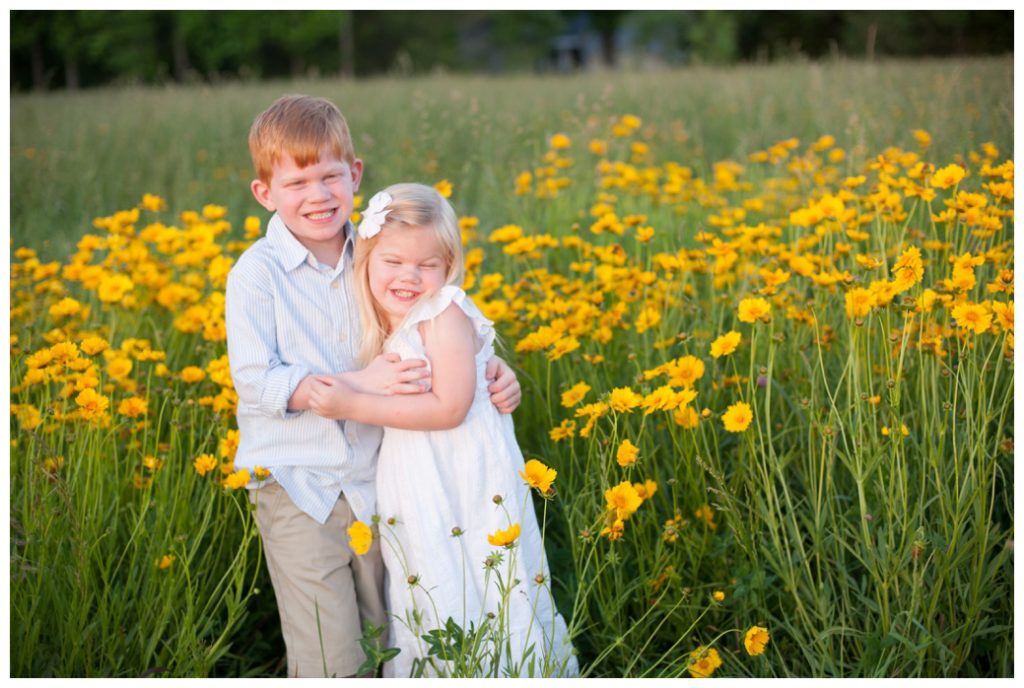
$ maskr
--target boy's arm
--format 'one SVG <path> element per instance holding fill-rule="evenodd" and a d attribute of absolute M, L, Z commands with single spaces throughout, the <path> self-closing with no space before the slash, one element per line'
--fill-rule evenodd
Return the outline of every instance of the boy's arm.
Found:
<path fill-rule="evenodd" d="M 521 400 L 521 388 L 515 373 L 505 361 L 497 356 L 492 356 L 489 360 L 486 367 L 486 379 L 493 381 L 488 385 L 488 390 L 491 394 L 490 400 L 501 413 L 510 414 L 517 408 Z"/>
<path fill-rule="evenodd" d="M 324 417 L 354 420 L 365 423 L 410 430 L 441 430 L 455 427 L 463 421 L 472 403 L 476 385 L 475 356 L 475 337 L 471 321 L 457 305 L 451 305 L 435 319 L 433 326 L 424 327 L 424 342 L 432 367 L 432 389 L 421 394 L 385 396 L 358 392 L 335 377 L 316 377 L 310 395 L 310 408 Z"/>
<path fill-rule="evenodd" d="M 233 383 L 240 400 L 268 416 L 283 417 L 287 412 L 309 408 L 303 390 L 299 390 L 301 384 L 311 371 L 306 366 L 285 364 L 278 356 L 274 300 L 268 287 L 255 278 L 256 269 L 240 270 L 241 264 L 229 273 L 225 294 L 225 313 L 228 353 Z M 289 405 L 296 391 L 300 391 L 294 402 L 295 406 Z"/>

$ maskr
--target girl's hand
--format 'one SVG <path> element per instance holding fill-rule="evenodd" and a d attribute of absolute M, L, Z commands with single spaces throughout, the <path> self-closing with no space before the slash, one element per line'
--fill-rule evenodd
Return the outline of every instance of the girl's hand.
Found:
<path fill-rule="evenodd" d="M 333 377 L 336 379 L 342 379 L 358 391 L 380 395 L 403 394 L 415 394 L 425 391 L 422 381 L 430 377 L 430 373 L 426 367 L 426 362 L 421 359 L 412 359 L 402 360 L 396 353 L 378 355 L 364 369 Z"/>
<path fill-rule="evenodd" d="M 495 355 L 488 361 L 485 372 L 486 378 L 493 381 L 489 384 L 488 389 L 491 394 L 490 400 L 501 413 L 511 413 L 519 406 L 521 399 L 521 387 L 515 374 L 505 361 Z"/>
<path fill-rule="evenodd" d="M 356 399 L 357 391 L 342 380 L 334 376 L 318 375 L 306 379 L 311 381 L 308 394 L 308 401 L 310 410 L 323 417 L 338 420 L 343 420 L 350 417 L 352 407 Z"/>

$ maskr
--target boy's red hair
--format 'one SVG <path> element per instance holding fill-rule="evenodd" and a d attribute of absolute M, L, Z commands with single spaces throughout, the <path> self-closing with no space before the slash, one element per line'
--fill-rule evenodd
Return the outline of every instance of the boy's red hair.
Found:
<path fill-rule="evenodd" d="M 323 98 L 300 95 L 286 95 L 277 100 L 255 119 L 249 133 L 249 147 L 257 177 L 266 184 L 270 185 L 273 165 L 285 155 L 290 155 L 300 168 L 319 162 L 320 152 L 328 146 L 339 159 L 352 164 L 355 158 L 351 137 L 345 118 L 334 104 Z"/>

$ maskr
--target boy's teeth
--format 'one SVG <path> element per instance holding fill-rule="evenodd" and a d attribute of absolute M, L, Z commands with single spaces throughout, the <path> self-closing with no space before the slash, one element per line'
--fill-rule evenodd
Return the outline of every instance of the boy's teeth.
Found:
<path fill-rule="evenodd" d="M 320 213 L 313 213 L 309 214 L 310 219 L 318 220 L 323 219 L 330 217 L 333 213 L 333 211 L 327 211 Z"/>

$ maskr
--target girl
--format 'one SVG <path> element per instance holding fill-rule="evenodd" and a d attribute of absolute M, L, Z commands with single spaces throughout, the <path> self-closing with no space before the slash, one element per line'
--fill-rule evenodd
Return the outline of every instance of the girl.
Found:
<path fill-rule="evenodd" d="M 389 396 L 360 393 L 334 378 L 321 378 L 311 397 L 311 406 L 318 414 L 385 426 L 377 473 L 378 510 L 392 619 L 389 645 L 401 651 L 385 668 L 385 676 L 408 676 L 421 665 L 426 675 L 455 671 L 495 675 L 574 675 L 579 672 L 563 620 L 556 610 L 550 592 L 550 574 L 528 489 L 517 474 L 525 468 L 510 416 L 499 413 L 489 400 L 483 368 L 494 351 L 494 328 L 458 285 L 464 281 L 461 236 L 454 210 L 435 189 L 419 184 L 395 184 L 371 198 L 358 231 L 354 265 L 364 336 L 360 357 L 364 364 L 382 352 L 429 361 L 431 389 L 419 395 Z M 463 654 L 455 670 L 422 637 L 434 629 L 445 628 L 449 618 L 464 631 L 477 630 L 476 650 Z M 483 662 L 465 665 L 466 657 L 487 657 Z"/>

